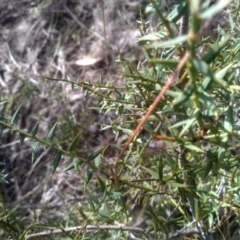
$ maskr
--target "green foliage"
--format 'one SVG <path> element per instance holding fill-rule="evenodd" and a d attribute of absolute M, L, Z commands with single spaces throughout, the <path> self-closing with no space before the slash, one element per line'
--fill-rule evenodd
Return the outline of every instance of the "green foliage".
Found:
<path fill-rule="evenodd" d="M 111 119 L 111 123 L 103 126 L 101 130 L 112 129 L 116 140 L 129 137 L 163 88 L 186 51 L 190 54 L 184 70 L 170 87 L 144 126 L 142 132 L 136 136 L 125 153 L 123 158 L 114 162 L 107 156 L 106 151 L 113 143 L 89 153 L 87 157 L 81 156 L 77 150 L 82 131 L 77 134 L 74 139 L 70 141 L 66 150 L 58 145 L 54 135 L 58 127 L 56 122 L 47 135 L 47 140 L 37 137 L 39 123 L 37 123 L 29 133 L 15 127 L 16 122 L 21 110 L 21 105 L 15 112 L 10 121 L 0 121 L 0 125 L 20 134 L 20 141 L 22 146 L 25 137 L 33 138 L 32 157 L 33 162 L 40 145 L 54 149 L 56 153 L 53 160 L 53 175 L 63 155 L 68 156 L 73 160 L 65 171 L 77 170 L 84 180 L 83 188 L 87 198 L 73 210 L 76 219 L 72 218 L 71 224 L 82 225 L 81 230 L 66 235 L 70 239 L 126 239 L 132 234 L 140 239 L 167 239 L 176 236 L 184 235 L 185 231 L 193 231 L 192 236 L 208 237 L 225 236 L 230 239 L 236 229 L 228 228 L 231 216 L 239 214 L 240 199 L 239 192 L 239 138 L 240 134 L 239 123 L 239 64 L 240 40 L 235 36 L 230 38 L 226 31 L 221 31 L 215 43 L 200 36 L 201 21 L 221 11 L 226 6 L 223 1 L 210 8 L 201 9 L 196 3 L 200 1 L 188 1 L 192 6 L 191 11 L 189 35 L 176 37 L 175 29 L 176 21 L 187 11 L 187 1 L 175 7 L 169 15 L 169 21 L 165 20 L 154 0 L 150 1 L 159 18 L 158 33 L 149 33 L 148 23 L 141 20 L 140 27 L 142 36 L 137 41 L 143 45 L 145 60 L 134 66 L 120 55 L 119 60 L 123 65 L 124 86 L 118 87 L 111 82 L 105 84 L 101 83 L 93 85 L 88 82 L 77 82 L 66 79 L 58 80 L 83 88 L 86 94 L 99 96 L 102 105 L 97 110 L 107 112 L 114 110 L 118 119 Z M 86 230 L 89 225 L 106 226 L 98 230 L 95 236 L 89 234 L 89 238 Z M 9 224 L 1 227 L 16 239 L 15 227 Z M 163 140 L 163 147 L 155 148 L 153 153 L 149 151 L 151 144 Z M 128 226 L 137 226 L 139 230 L 133 229 L 123 230 Z M 9 216 L 4 212 L 1 222 L 5 222 L 4 217 Z M 114 148 L 122 150 L 123 144 Z M 30 231 L 34 231 L 34 226 L 29 226 Z M 26 234 L 22 229 L 18 234 Z M 107 228 L 113 225 L 117 228 Z M 137 223 L 140 218 L 142 224 Z M 236 218 L 231 221 L 238 222 Z M 119 177 L 117 182 L 115 176 Z M 234 30 L 238 31 L 233 25 Z"/>

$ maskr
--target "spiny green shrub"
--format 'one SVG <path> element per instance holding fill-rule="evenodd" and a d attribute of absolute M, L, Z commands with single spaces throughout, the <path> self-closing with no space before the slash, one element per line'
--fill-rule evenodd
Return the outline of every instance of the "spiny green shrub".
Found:
<path fill-rule="evenodd" d="M 101 102 L 98 110 L 104 112 L 115 111 L 117 117 L 111 120 L 110 124 L 103 125 L 101 130 L 111 129 L 115 136 L 115 142 L 89 153 L 87 158 L 81 157 L 77 150 L 80 133 L 72 141 L 67 149 L 63 149 L 52 141 L 58 124 L 53 125 L 45 140 L 37 137 L 38 124 L 28 133 L 15 127 L 20 108 L 15 112 L 10 121 L 0 121 L 1 126 L 20 134 L 21 144 L 26 136 L 32 138 L 35 142 L 33 146 L 33 157 L 40 144 L 54 149 L 56 154 L 53 160 L 53 175 L 64 154 L 72 158 L 72 162 L 65 171 L 78 170 L 84 180 L 84 191 L 88 198 L 76 207 L 78 214 L 77 224 L 81 223 L 82 228 L 67 236 L 72 239 L 131 239 L 135 237 L 142 239 L 172 239 L 182 236 L 189 236 L 204 239 L 224 237 L 230 239 L 238 235 L 239 228 L 238 219 L 240 202 L 239 187 L 239 116 L 239 52 L 240 48 L 237 21 L 239 6 L 238 1 L 233 1 L 229 18 L 230 25 L 228 29 L 219 29 L 215 42 L 208 36 L 202 35 L 201 30 L 206 30 L 213 15 L 222 11 L 228 1 L 221 1 L 208 8 L 206 4 L 200 6 L 199 0 L 183 1 L 183 2 L 172 9 L 167 18 L 163 16 L 155 1 L 151 1 L 150 9 L 157 14 L 159 21 L 156 32 L 150 33 L 148 23 L 141 18 L 140 29 L 142 36 L 137 41 L 142 44 L 145 60 L 135 66 L 121 55 L 119 59 L 123 67 L 124 85 L 115 87 L 114 82 L 92 84 L 88 82 L 77 82 L 66 79 L 61 80 L 78 87 L 82 87 L 87 94 L 100 96 Z M 190 24 L 188 35 L 178 36 L 178 27 L 177 22 L 184 14 L 189 10 Z M 165 94 L 158 102 L 139 133 L 134 131 L 161 92 Z M 111 159 L 106 153 L 109 147 L 115 148 L 117 155 Z M 176 68 L 183 59 L 187 60 L 182 71 L 175 72 Z M 124 149 L 124 144 L 130 136 L 134 136 L 128 147 Z M 172 78 L 174 71 L 177 78 L 166 88 L 168 80 Z M 96 235 L 90 234 L 87 230 L 98 229 Z M 28 227 L 33 232 L 34 228 Z M 96 229 L 92 225 L 97 225 Z"/>

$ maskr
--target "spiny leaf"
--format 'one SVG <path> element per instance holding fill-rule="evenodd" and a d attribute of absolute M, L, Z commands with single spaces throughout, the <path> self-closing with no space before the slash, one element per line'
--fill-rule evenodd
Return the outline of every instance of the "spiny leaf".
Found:
<path fill-rule="evenodd" d="M 171 22 L 175 22 L 179 20 L 188 9 L 187 4 L 185 1 L 183 2 L 182 3 L 177 5 L 170 13 L 168 16 L 168 20 Z"/>
<path fill-rule="evenodd" d="M 173 106 L 178 106 L 184 103 L 191 96 L 194 90 L 194 87 L 192 83 L 191 85 L 189 85 L 185 91 L 181 93 L 181 94 L 178 98 L 174 100 L 173 104 L 175 105 Z"/>
<path fill-rule="evenodd" d="M 31 135 L 34 136 L 37 134 L 39 126 L 39 122 L 37 122 L 33 128 L 31 132 Z"/>
<path fill-rule="evenodd" d="M 120 192 L 110 192 L 110 197 L 115 198 L 120 198 L 123 194 Z"/>
<path fill-rule="evenodd" d="M 106 188 L 106 184 L 105 183 L 101 178 L 97 177 L 98 181 L 99 184 L 102 192 L 104 192 Z"/>
<path fill-rule="evenodd" d="M 224 122 L 224 127 L 227 131 L 232 132 L 233 130 L 234 121 L 233 112 L 233 106 L 229 106 L 227 110 L 226 115 Z"/>
<path fill-rule="evenodd" d="M 84 184 L 84 188 L 85 190 L 92 177 L 94 172 L 93 169 L 88 169 L 86 175 L 85 174 Z"/>
<path fill-rule="evenodd" d="M 197 152 L 201 152 L 204 153 L 204 150 L 189 142 L 185 142 L 187 143 L 184 143 L 184 147 L 185 147 L 189 149 Z"/>
<path fill-rule="evenodd" d="M 80 136 L 82 132 L 79 132 L 78 134 L 74 139 L 70 145 L 68 150 L 71 152 L 74 151 L 78 143 Z"/>
<path fill-rule="evenodd" d="M 216 58 L 225 46 L 226 46 L 230 39 L 228 36 L 226 39 L 225 39 L 221 42 L 220 43 L 216 48 L 209 50 L 207 54 L 202 57 L 202 60 L 206 62 L 208 64 L 212 63 Z"/>
<path fill-rule="evenodd" d="M 22 106 L 22 103 L 17 109 L 13 115 L 10 122 L 12 123 L 10 124 L 15 124 L 17 120 L 20 110 Z"/>
<path fill-rule="evenodd" d="M 21 134 L 20 135 L 20 146 L 22 146 L 24 142 L 26 136 Z"/>
<path fill-rule="evenodd" d="M 180 133 L 179 136 L 180 137 L 191 127 L 196 123 L 196 118 L 191 118 L 193 119 L 188 119 L 185 126 L 184 127 Z"/>
<path fill-rule="evenodd" d="M 166 184 L 170 186 L 180 188 L 184 188 L 189 187 L 185 184 L 180 183 L 170 180 L 172 181 L 168 181 Z"/>
<path fill-rule="evenodd" d="M 155 178 L 159 178 L 159 176 L 158 172 L 149 168 L 147 168 L 143 166 L 141 167 L 153 177 Z"/>
<path fill-rule="evenodd" d="M 145 47 L 151 49 L 162 48 L 168 48 L 176 46 L 177 44 L 181 44 L 187 41 L 188 40 L 188 36 L 186 35 L 182 36 L 180 36 L 170 40 L 161 42 L 161 43 L 150 44 Z M 142 41 L 141 37 L 138 41 Z"/>
<path fill-rule="evenodd" d="M 226 76 L 226 74 L 230 71 L 228 70 L 232 69 L 233 65 L 231 62 L 230 64 L 223 68 L 215 74 L 215 81 L 219 84 L 225 86 L 226 86 L 226 82 L 221 80 Z"/>
<path fill-rule="evenodd" d="M 36 157 L 36 155 L 38 151 L 40 144 L 39 142 L 35 142 L 32 146 L 32 162 L 34 162 Z"/>
<path fill-rule="evenodd" d="M 226 0 L 222 1 L 217 1 L 217 3 L 208 8 L 203 12 L 200 15 L 201 18 L 204 19 L 212 18 L 214 15 L 218 13 L 226 7 L 231 3 L 231 0 Z"/>
<path fill-rule="evenodd" d="M 58 152 L 54 158 L 53 163 L 53 168 L 52 175 L 55 173 L 56 169 L 58 166 L 62 156 L 62 153 Z"/>
<path fill-rule="evenodd" d="M 77 169 L 78 166 L 82 164 L 82 161 L 78 158 L 74 158 L 72 162 L 63 170 L 64 172 L 68 171 L 72 169 Z"/>
<path fill-rule="evenodd" d="M 199 100 L 205 108 L 205 109 L 206 110 L 202 111 L 202 115 L 207 116 L 209 116 L 210 117 L 215 115 L 216 109 L 217 107 L 215 102 L 208 93 L 202 90 L 201 94 L 200 92 L 199 95 Z"/>
<path fill-rule="evenodd" d="M 90 161 L 94 160 L 103 150 L 107 148 L 108 147 L 103 146 L 105 147 L 103 147 L 88 155 L 87 160 Z"/>
<path fill-rule="evenodd" d="M 52 139 L 53 139 L 56 128 L 58 122 L 56 122 L 51 129 L 48 134 L 47 139 L 48 141 L 52 141 Z"/>
<path fill-rule="evenodd" d="M 83 220 L 87 221 L 88 219 L 88 218 L 84 212 L 82 207 L 80 206 L 78 206 L 77 209 L 83 219 Z"/>
<path fill-rule="evenodd" d="M 203 61 L 198 59 L 194 59 L 193 62 L 194 67 L 199 71 L 204 74 L 212 78 L 214 78 L 214 76 L 207 63 Z"/>
<path fill-rule="evenodd" d="M 173 173 L 176 169 L 176 167 L 177 161 L 172 158 L 172 156 L 171 156 L 166 152 L 168 151 L 164 151 L 164 156 L 166 159 L 168 163 L 171 168 L 171 169 Z"/>
<path fill-rule="evenodd" d="M 105 203 L 102 208 L 98 211 L 98 214 L 103 217 L 113 220 L 110 216 L 109 213 L 108 209 L 107 208 Z"/>
<path fill-rule="evenodd" d="M 179 62 L 179 61 L 171 59 L 162 59 L 156 58 L 152 58 L 148 61 L 151 62 L 161 64 L 161 65 L 166 66 L 172 68 L 176 68 Z"/>
<path fill-rule="evenodd" d="M 204 175 L 203 173 L 203 178 L 206 178 L 212 169 L 213 165 L 213 161 L 210 160 L 209 159 L 205 168 Z"/>

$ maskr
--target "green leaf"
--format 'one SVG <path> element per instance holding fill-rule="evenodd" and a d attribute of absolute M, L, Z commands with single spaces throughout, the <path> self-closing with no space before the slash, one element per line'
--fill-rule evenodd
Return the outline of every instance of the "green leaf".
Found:
<path fill-rule="evenodd" d="M 22 106 L 22 103 L 17 109 L 13 115 L 10 122 L 11 124 L 15 124 L 17 120 L 20 110 Z"/>
<path fill-rule="evenodd" d="M 110 192 L 110 197 L 115 198 L 120 198 L 123 194 L 120 192 Z"/>
<path fill-rule="evenodd" d="M 236 159 L 235 159 L 231 161 L 221 162 L 221 168 L 228 171 L 229 170 L 237 166 L 238 164 L 239 166 L 239 163 L 240 159 L 238 158 Z"/>
<path fill-rule="evenodd" d="M 97 167 L 100 166 L 102 160 L 101 155 L 98 155 L 94 160 L 95 167 L 96 165 Z"/>
<path fill-rule="evenodd" d="M 56 128 L 58 122 L 56 122 L 51 129 L 48 134 L 47 139 L 48 141 L 52 141 L 52 139 L 53 139 Z"/>
<path fill-rule="evenodd" d="M 74 169 L 74 167 L 73 162 L 69 164 L 63 171 L 64 172 L 66 172 L 70 170 Z"/>
<path fill-rule="evenodd" d="M 40 144 L 39 142 L 35 142 L 34 144 L 33 142 L 32 149 L 32 162 L 34 162 L 39 148 Z"/>
<path fill-rule="evenodd" d="M 191 127 L 196 123 L 196 118 L 191 118 L 193 119 L 188 119 L 186 122 L 186 124 L 180 133 L 179 136 L 180 137 Z"/>
<path fill-rule="evenodd" d="M 216 48 L 209 50 L 207 54 L 206 54 L 202 57 L 202 61 L 204 61 L 208 64 L 212 63 L 216 58 L 225 46 L 226 46 L 230 39 L 230 37 L 227 37 L 227 38 L 220 42 L 220 43 Z"/>
<path fill-rule="evenodd" d="M 159 176 L 158 172 L 149 168 L 147 168 L 143 166 L 141 167 L 152 176 L 155 178 L 159 178 Z"/>
<path fill-rule="evenodd" d="M 105 182 L 101 179 L 101 178 L 97 177 L 98 181 L 99 184 L 102 192 L 105 192 L 106 186 Z"/>
<path fill-rule="evenodd" d="M 215 81 L 221 85 L 226 86 L 226 83 L 221 81 L 221 79 L 223 79 L 229 71 L 231 68 L 232 70 L 233 65 L 231 62 L 230 64 L 223 68 L 215 74 L 215 79 L 216 79 Z"/>
<path fill-rule="evenodd" d="M 99 204 L 99 197 L 97 197 L 92 194 L 90 194 L 90 192 L 86 190 L 88 194 L 89 198 L 91 201 L 92 202 L 98 204 Z"/>
<path fill-rule="evenodd" d="M 212 5 L 212 6 L 208 8 L 203 12 L 200 14 L 200 18 L 205 19 L 207 19 L 211 18 L 222 10 L 226 7 L 231 3 L 231 0 L 226 0 L 222 1 L 217 1 L 217 3 Z"/>
<path fill-rule="evenodd" d="M 103 150 L 107 148 L 108 147 L 103 146 L 105 147 L 103 147 L 88 155 L 87 160 L 90 161 L 94 160 Z"/>
<path fill-rule="evenodd" d="M 94 195 L 87 190 L 86 191 L 86 192 L 88 196 L 88 202 L 90 203 L 91 207 L 95 213 L 96 209 L 95 204 L 97 204 L 98 206 L 99 202 L 99 197 L 94 196 Z"/>
<path fill-rule="evenodd" d="M 86 175 L 85 173 L 84 184 L 84 188 L 85 190 L 92 177 L 94 172 L 93 169 L 88 169 Z"/>
<path fill-rule="evenodd" d="M 211 117 L 215 115 L 216 109 L 217 108 L 215 103 L 214 101 L 206 91 L 205 93 L 202 89 L 201 94 L 200 92 L 198 96 L 200 103 L 201 101 L 202 107 L 203 105 L 205 110 L 202 111 L 202 115 Z"/>
<path fill-rule="evenodd" d="M 182 104 L 187 101 L 188 97 L 189 99 L 192 94 L 194 90 L 194 85 L 192 84 L 188 86 L 186 90 L 183 91 L 185 92 L 182 92 L 180 96 L 174 100 L 173 104 L 175 105 L 173 106 L 178 106 Z"/>
<path fill-rule="evenodd" d="M 180 121 L 176 123 L 170 127 L 169 128 L 169 129 L 173 129 L 178 127 L 181 126 L 185 125 L 188 121 L 189 120 L 184 120 Z"/>
<path fill-rule="evenodd" d="M 185 1 L 183 2 L 180 4 L 179 4 L 172 10 L 168 16 L 168 20 L 171 22 L 175 22 L 179 20 L 185 13 L 188 9 L 187 4 Z"/>
<path fill-rule="evenodd" d="M 113 220 L 110 216 L 109 213 L 108 208 L 107 210 L 106 204 L 103 204 L 103 206 L 98 212 L 98 214 L 102 217 Z"/>
<path fill-rule="evenodd" d="M 55 173 L 56 169 L 58 166 L 62 156 L 62 153 L 58 152 L 54 158 L 53 162 L 53 166 L 52 175 Z"/>
<path fill-rule="evenodd" d="M 80 165 L 82 164 L 82 160 L 76 157 L 73 159 L 73 165 L 75 170 L 77 170 Z"/>
<path fill-rule="evenodd" d="M 82 206 L 78 206 L 77 209 L 84 221 L 87 221 L 88 219 L 87 215 L 84 213 L 83 208 Z M 70 239 L 66 239 L 64 240 L 69 240 L 73 238 L 68 238 Z M 84 240 L 83 237 L 82 240 Z"/>
<path fill-rule="evenodd" d="M 188 40 L 188 36 L 186 35 L 182 35 L 184 36 L 180 36 L 170 40 L 161 42 L 162 43 L 158 43 L 150 44 L 146 45 L 146 48 L 151 49 L 164 48 L 168 48 L 173 47 L 179 44 L 181 44 L 187 41 Z"/>
<path fill-rule="evenodd" d="M 212 169 L 213 167 L 213 161 L 209 160 L 208 159 L 207 164 L 205 168 L 204 175 L 203 173 L 203 178 L 206 178 Z"/>
<path fill-rule="evenodd" d="M 76 137 L 74 139 L 70 145 L 68 150 L 71 152 L 74 151 L 78 143 L 80 136 L 82 132 L 81 130 Z"/>
<path fill-rule="evenodd" d="M 226 116 L 224 120 L 224 127 L 228 132 L 232 132 L 233 130 L 234 121 L 233 112 L 233 106 L 229 106 L 229 107 L 226 112 Z"/>
<path fill-rule="evenodd" d="M 177 91 L 167 90 L 166 93 L 167 96 L 170 96 L 174 98 L 179 98 L 182 94 L 182 92 L 181 91 Z"/>
<path fill-rule="evenodd" d="M 185 184 L 180 183 L 170 180 L 172 181 L 168 181 L 166 184 L 173 187 L 180 188 L 184 188 L 189 187 Z"/>
<path fill-rule="evenodd" d="M 112 147 L 119 152 L 122 151 L 122 147 L 121 147 L 117 145 L 111 145 L 111 147 Z"/>
<path fill-rule="evenodd" d="M 173 226 L 173 227 L 178 225 L 181 224 L 182 220 L 183 222 L 183 217 L 182 216 L 177 218 L 175 218 L 167 221 L 169 222 L 165 223 L 167 227 L 168 226 Z"/>
<path fill-rule="evenodd" d="M 39 122 L 37 122 L 35 126 L 33 128 L 31 132 L 31 135 L 34 136 L 37 134 L 39 126 Z"/>
<path fill-rule="evenodd" d="M 185 142 L 184 144 L 184 148 L 185 147 L 191 150 L 198 152 L 204 153 L 204 150 L 200 148 L 189 142 Z"/>
<path fill-rule="evenodd" d="M 26 136 L 21 134 L 20 135 L 20 146 L 22 146 L 24 142 Z"/>
<path fill-rule="evenodd" d="M 164 59 L 156 58 L 152 58 L 148 60 L 150 61 L 149 62 L 157 63 L 162 65 L 165 66 L 172 68 L 176 68 L 178 65 L 179 61 L 170 59 Z"/>
<path fill-rule="evenodd" d="M 80 164 L 81 166 L 82 162 L 79 158 L 74 158 L 72 162 L 63 170 L 64 172 L 68 171 L 72 169 L 77 169 Z"/>
<path fill-rule="evenodd" d="M 6 103 L 8 102 L 6 101 L 1 101 L 0 104 L 0 106 L 5 104 Z"/>
<path fill-rule="evenodd" d="M 28 239 L 27 235 L 32 231 L 29 230 L 27 230 L 23 232 L 18 238 L 20 240 L 27 240 Z M 14 228 L 14 230 L 15 230 L 15 229 Z"/>
<path fill-rule="evenodd" d="M 203 82 L 198 91 L 199 91 L 199 93 L 209 90 L 210 87 L 212 83 L 214 78 L 208 77 L 206 78 L 205 78 Z"/>
<path fill-rule="evenodd" d="M 75 84 L 73 83 L 71 83 L 71 87 L 74 92 L 75 86 Z"/>
<path fill-rule="evenodd" d="M 214 79 L 214 76 L 207 63 L 203 61 L 198 59 L 194 59 L 193 62 L 193 64 L 196 70 L 197 70 L 205 75 L 206 75 L 211 78 Z"/>
<path fill-rule="evenodd" d="M 240 203 L 236 202 L 238 201 L 232 200 L 232 202 L 233 206 L 239 208 L 240 210 Z"/>
<path fill-rule="evenodd" d="M 172 172 L 175 172 L 177 164 L 177 161 L 172 158 L 172 156 L 170 156 L 165 150 L 164 153 L 163 152 L 165 159 L 166 157 L 166 159 L 168 163 L 171 168 Z"/>

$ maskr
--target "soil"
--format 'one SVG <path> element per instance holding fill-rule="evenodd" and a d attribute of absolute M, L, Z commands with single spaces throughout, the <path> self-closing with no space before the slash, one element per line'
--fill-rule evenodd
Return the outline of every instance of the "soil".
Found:
<path fill-rule="evenodd" d="M 114 119 L 114 111 L 107 114 L 89 108 L 98 107 L 100 99 L 92 96 L 86 97 L 86 92 L 79 88 L 73 88 L 69 83 L 52 81 L 44 77 L 95 83 L 101 78 L 103 82 L 111 81 L 116 85 L 121 85 L 123 80 L 119 72 L 122 66 L 115 61 L 120 53 L 132 62 L 136 64 L 140 58 L 141 48 L 133 42 L 140 34 L 137 23 L 140 9 L 144 10 L 146 3 L 137 1 L 119 1 L 105 0 L 103 6 L 95 1 L 53 0 L 31 0 L 21 1 L 9 0 L 0 2 L 0 70 L 1 100 L 7 102 L 1 106 L 1 115 L 9 119 L 22 103 L 21 112 L 16 126 L 30 133 L 35 125 L 39 122 L 38 137 L 45 138 L 52 126 L 58 121 L 58 129 L 55 133 L 55 137 L 63 148 L 67 148 L 78 132 L 82 132 L 78 147 L 80 156 L 85 157 L 95 149 L 108 144 L 114 139 L 114 135 L 109 131 L 100 131 L 100 124 L 109 122 L 110 117 Z M 31 213 L 37 211 L 43 223 L 49 216 L 62 218 L 67 215 L 69 207 L 77 203 L 80 199 L 84 199 L 81 176 L 73 170 L 69 172 L 62 172 L 71 162 L 71 158 L 63 157 L 54 175 L 50 178 L 53 161 L 56 152 L 41 145 L 33 161 L 32 158 L 32 146 L 34 142 L 26 138 L 23 147 L 19 145 L 19 134 L 13 134 L 7 129 L 2 129 L 1 150 L 1 170 L 8 175 L 2 185 L 2 192 L 5 203 L 12 207 L 18 206 L 23 212 L 25 223 L 29 225 Z M 114 151 L 109 151 L 109 157 L 114 155 Z"/>

